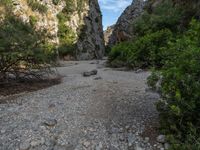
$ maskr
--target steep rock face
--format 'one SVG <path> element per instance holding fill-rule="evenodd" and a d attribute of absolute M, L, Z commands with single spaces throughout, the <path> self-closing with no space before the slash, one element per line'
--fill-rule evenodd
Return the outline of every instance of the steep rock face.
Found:
<path fill-rule="evenodd" d="M 115 25 L 114 25 L 107 27 L 107 28 L 104 32 L 104 37 L 106 47 L 107 46 L 109 42 L 109 40 L 113 32 Z"/>
<path fill-rule="evenodd" d="M 119 18 L 115 26 L 112 34 L 109 38 L 109 40 L 108 45 L 112 46 L 113 45 L 120 42 L 130 39 L 131 39 L 132 35 L 132 24 L 137 17 L 140 16 L 143 11 L 143 9 L 145 4 L 144 0 L 134 0 L 131 5 L 126 8 L 126 9 Z"/>
<path fill-rule="evenodd" d="M 105 49 L 104 43 L 103 30 L 102 21 L 102 17 L 99 5 L 97 0 L 89 0 L 89 10 L 87 11 L 87 15 L 83 16 L 84 25 L 81 31 L 81 37 L 80 35 L 77 44 L 77 54 L 76 52 L 77 59 L 82 60 L 89 59 L 93 59 L 95 58 L 100 59 L 103 57 Z"/>
<path fill-rule="evenodd" d="M 39 2 L 42 5 L 40 6 L 44 6 L 47 10 L 46 12 L 42 13 L 38 11 L 34 11 L 28 4 L 28 0 L 17 0 L 13 1 L 13 11 L 14 15 L 20 18 L 25 22 L 28 22 L 34 24 L 35 29 L 39 31 L 40 30 L 46 30 L 47 34 L 51 37 L 49 40 L 51 43 L 55 44 L 59 44 L 59 40 L 57 36 L 58 28 L 58 23 L 57 14 L 63 9 L 65 4 L 63 3 L 62 3 L 59 5 L 58 6 L 53 4 L 54 3 L 50 0 L 43 0 Z"/>
<path fill-rule="evenodd" d="M 28 22 L 34 25 L 35 30 L 45 30 L 48 36 L 48 41 L 58 47 L 62 44 L 66 45 L 71 44 L 75 45 L 73 51 L 73 53 L 78 60 L 85 59 L 92 59 L 96 58 L 101 59 L 104 54 L 104 43 L 102 23 L 102 18 L 100 8 L 97 0 L 14 0 L 13 3 L 13 14 L 18 17 L 22 19 L 24 22 Z M 60 13 L 65 13 L 64 18 L 61 23 L 59 17 Z M 67 46 L 62 49 L 68 49 Z M 66 29 L 62 29 L 64 25 Z"/>

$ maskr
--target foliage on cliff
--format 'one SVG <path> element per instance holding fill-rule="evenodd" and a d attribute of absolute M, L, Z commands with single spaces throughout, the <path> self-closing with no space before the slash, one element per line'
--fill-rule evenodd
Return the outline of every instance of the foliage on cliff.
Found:
<path fill-rule="evenodd" d="M 71 0 L 65 0 L 65 4 L 66 2 L 64 9 L 58 15 L 59 24 L 58 29 L 59 27 L 58 36 L 60 41 L 60 45 L 58 49 L 60 57 L 64 57 L 66 55 L 70 55 L 74 56 L 75 55 L 76 43 L 77 39 L 79 36 L 79 35 L 77 36 L 75 32 L 72 30 L 70 26 L 65 23 L 70 20 L 70 16 L 75 12 L 77 11 L 80 18 L 80 14 L 84 7 L 84 3 L 86 3 L 86 0 L 80 0 L 76 2 L 77 1 Z M 60 2 L 53 0 L 54 4 L 58 4 Z"/>
<path fill-rule="evenodd" d="M 3 81 L 11 76 L 15 78 L 27 77 L 25 78 L 36 76 L 34 77 L 39 77 L 38 70 L 41 74 L 42 71 L 46 71 L 47 67 L 46 64 L 50 63 L 50 60 L 53 60 L 54 52 L 53 46 L 47 45 L 43 32 L 36 32 L 30 24 L 22 22 L 22 21 L 14 16 L 11 11 L 12 7 L 11 3 L 6 0 L 0 2 L 0 6 L 5 7 L 6 10 L 4 20 L 0 22 L 0 27 L 1 25 L 0 32 L 0 80 Z"/>
<path fill-rule="evenodd" d="M 196 1 L 189 1 L 167 0 L 157 1 L 159 0 L 151 0 L 147 5 L 145 11 L 134 24 L 134 35 L 136 35 L 133 41 L 118 44 L 112 48 L 109 58 L 111 64 L 116 66 L 117 62 L 119 65 L 128 66 L 135 69 L 140 68 L 154 68 L 155 72 L 149 77 L 148 83 L 153 88 L 157 88 L 161 95 L 161 99 L 157 106 L 158 110 L 160 113 L 160 123 L 162 132 L 167 135 L 167 138 L 171 145 L 170 149 L 177 150 L 196 150 L 200 149 L 200 137 L 198 133 L 200 132 L 199 125 L 200 127 L 200 100 L 199 102 L 200 94 L 199 90 L 200 86 L 200 81 L 199 74 L 200 66 L 199 62 L 200 56 L 200 23 L 198 20 L 200 15 L 198 7 L 200 2 Z M 161 82 L 161 87 L 156 85 Z"/>

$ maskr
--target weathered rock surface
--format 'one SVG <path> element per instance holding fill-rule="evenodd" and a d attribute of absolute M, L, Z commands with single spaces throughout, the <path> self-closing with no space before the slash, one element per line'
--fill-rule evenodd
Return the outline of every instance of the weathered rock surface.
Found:
<path fill-rule="evenodd" d="M 83 76 L 85 77 L 94 76 L 92 75 L 97 75 L 98 71 L 95 69 L 91 71 L 89 71 L 83 72 Z"/>
<path fill-rule="evenodd" d="M 107 27 L 108 28 L 104 31 L 104 35 L 105 45 L 106 47 L 109 43 L 110 38 L 113 33 L 113 32 L 115 25 L 114 25 Z"/>
<path fill-rule="evenodd" d="M 131 39 L 132 35 L 132 24 L 137 18 L 139 16 L 142 14 L 145 3 L 144 0 L 134 0 L 130 6 L 128 6 L 119 18 L 117 22 L 114 27 L 113 31 L 110 37 L 109 38 L 108 45 L 112 46 L 113 45 L 117 43 Z"/>
<path fill-rule="evenodd" d="M 84 29 L 81 34 L 83 35 L 84 33 L 84 36 L 78 38 L 77 47 L 78 47 L 76 56 L 78 60 L 82 60 L 95 59 L 102 59 L 104 55 L 105 49 L 104 37 L 103 33 L 102 18 L 101 11 L 98 2 L 98 0 L 89 0 L 89 8 L 87 11 L 87 15 L 83 16 L 84 25 Z"/>
<path fill-rule="evenodd" d="M 104 42 L 101 11 L 97 0 L 82 0 L 81 11 L 75 8 L 69 15 L 69 19 L 65 23 L 73 32 L 76 39 L 73 43 L 77 46 L 75 52 L 77 60 L 96 59 L 101 59 L 104 55 L 105 47 Z M 47 12 L 43 13 L 36 10 L 32 10 L 28 4 L 27 0 L 16 0 L 12 2 L 13 4 L 13 11 L 14 15 L 20 18 L 25 22 L 34 22 L 34 26 L 36 30 L 45 30 L 48 38 L 49 42 L 59 46 L 59 39 L 58 35 L 59 25 L 58 14 L 64 9 L 66 9 L 66 3 L 65 0 L 61 0 L 55 5 L 52 0 L 35 0 L 39 3 L 43 5 L 47 8 Z M 79 7 L 80 0 L 74 0 L 72 2 L 74 6 L 67 6 L 68 7 Z M 0 21 L 3 17 L 0 13 Z M 3 8 L 0 7 L 0 11 L 1 13 Z"/>

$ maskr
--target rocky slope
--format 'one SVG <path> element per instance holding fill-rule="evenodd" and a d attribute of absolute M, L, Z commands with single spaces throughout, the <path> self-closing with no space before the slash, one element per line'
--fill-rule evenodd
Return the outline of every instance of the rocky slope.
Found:
<path fill-rule="evenodd" d="M 77 58 L 80 60 L 98 58 L 96 59 L 100 59 L 103 57 L 105 49 L 104 42 L 103 32 L 102 19 L 101 11 L 98 2 L 98 0 L 89 0 L 89 7 L 87 10 L 87 14 L 82 17 L 84 24 L 84 29 L 81 34 L 83 35 L 83 37 L 79 37 L 79 39 L 77 43 L 78 49 L 77 54 Z M 80 19 L 76 20 L 79 21 L 79 20 Z"/>
<path fill-rule="evenodd" d="M 132 34 L 132 22 L 142 13 L 145 3 L 143 0 L 134 0 L 131 5 L 126 8 L 126 9 L 119 18 L 115 26 L 112 34 L 109 38 L 108 46 L 109 45 L 113 45 L 120 42 L 130 39 L 132 37 L 131 32 Z"/>
<path fill-rule="evenodd" d="M 102 24 L 102 18 L 99 6 L 97 0 L 74 0 L 76 1 L 68 0 L 16 0 L 11 3 L 13 3 L 13 14 L 18 17 L 22 19 L 24 22 L 28 22 L 34 25 L 36 30 L 46 30 L 50 42 L 57 45 L 58 47 L 62 44 L 64 45 L 68 45 L 72 44 L 75 45 L 74 49 L 77 59 L 92 59 L 97 58 L 99 59 L 103 57 L 104 51 L 104 44 Z M 59 17 L 62 12 L 63 17 L 65 22 L 61 22 Z M 67 51 L 68 47 L 67 46 L 63 48 Z"/>

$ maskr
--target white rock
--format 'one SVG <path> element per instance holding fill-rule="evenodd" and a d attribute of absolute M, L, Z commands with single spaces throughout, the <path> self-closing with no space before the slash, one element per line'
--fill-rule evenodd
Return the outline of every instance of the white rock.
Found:
<path fill-rule="evenodd" d="M 96 146 L 96 150 L 102 150 L 103 148 L 103 146 L 101 142 Z"/>
<path fill-rule="evenodd" d="M 25 141 L 21 143 L 19 147 L 20 150 L 28 150 L 30 146 L 30 143 L 27 141 Z"/>
<path fill-rule="evenodd" d="M 86 141 L 82 144 L 87 148 L 88 148 L 90 144 L 90 142 Z"/>
<path fill-rule="evenodd" d="M 139 146 L 137 144 L 135 147 L 135 150 L 142 150 L 144 149 Z"/>
<path fill-rule="evenodd" d="M 166 139 L 165 135 L 159 135 L 157 138 L 157 142 L 164 144 L 166 140 Z"/>
<path fill-rule="evenodd" d="M 165 150 L 169 149 L 170 146 L 169 143 L 165 143 L 164 146 Z"/>
<path fill-rule="evenodd" d="M 150 139 L 149 137 L 145 137 L 145 143 L 148 143 Z"/>

